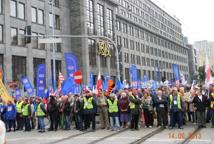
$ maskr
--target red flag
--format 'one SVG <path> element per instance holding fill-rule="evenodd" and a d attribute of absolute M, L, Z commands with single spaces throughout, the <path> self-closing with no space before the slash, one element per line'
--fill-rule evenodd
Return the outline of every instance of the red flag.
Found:
<path fill-rule="evenodd" d="M 99 94 L 101 89 L 102 89 L 102 81 L 101 76 L 99 71 L 96 87 L 96 95 L 98 95 Z"/>
<path fill-rule="evenodd" d="M 108 84 L 108 88 L 107 92 L 108 90 L 108 95 L 110 95 L 113 90 L 115 86 L 115 84 L 113 80 L 111 79 L 109 79 Z"/>
<path fill-rule="evenodd" d="M 212 83 L 212 78 L 211 69 L 208 59 L 207 55 L 206 54 L 205 68 L 205 75 L 206 73 L 205 82 L 206 86 L 207 86 Z"/>

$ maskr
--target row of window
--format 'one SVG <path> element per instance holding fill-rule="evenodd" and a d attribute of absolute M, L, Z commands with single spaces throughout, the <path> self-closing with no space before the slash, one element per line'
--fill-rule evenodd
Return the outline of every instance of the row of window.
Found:
<path fill-rule="evenodd" d="M 10 3 L 10 14 L 12 17 L 16 17 L 20 19 L 25 19 L 25 4 L 20 2 L 18 2 L 15 0 L 11 0 Z M 43 10 L 35 7 L 31 7 L 31 18 L 32 22 L 40 24 L 42 24 L 43 26 L 44 22 L 44 10 Z M 52 13 L 49 13 L 49 26 L 52 27 L 54 26 L 55 29 L 60 29 L 60 16 L 58 15 L 54 15 L 54 17 Z M 55 2 L 57 6 L 58 4 L 58 2 Z"/>
<path fill-rule="evenodd" d="M 99 35 L 103 36 L 106 29 L 107 34 L 106 34 L 109 38 L 113 38 L 113 11 L 111 9 L 107 9 L 106 12 L 106 16 L 104 16 L 104 6 L 100 4 L 97 4 L 97 14 L 95 18 L 94 7 L 94 1 L 92 0 L 87 0 L 86 4 L 87 20 L 87 24 L 88 34 L 93 34 L 97 33 L 97 35 Z M 95 30 L 94 25 L 95 21 L 98 24 L 97 29 L 98 30 Z M 106 22 L 106 28 L 104 26 L 104 22 Z"/>
<path fill-rule="evenodd" d="M 160 61 L 153 59 L 143 57 L 143 56 L 141 57 L 137 55 L 131 54 L 129 56 L 129 53 L 124 53 L 124 62 L 127 63 L 135 64 L 145 66 L 157 66 L 163 68 L 171 69 L 172 67 L 172 63 L 169 63 L 164 61 Z M 184 71 L 186 71 L 189 69 L 186 66 L 180 65 L 180 69 Z"/>
<path fill-rule="evenodd" d="M 184 48 L 182 48 L 182 47 L 178 45 L 161 38 L 158 37 L 152 34 L 146 32 L 140 31 L 142 32 L 141 39 L 141 40 L 145 40 L 144 39 L 152 44 L 155 44 L 157 46 L 161 46 L 166 49 L 168 49 L 181 54 L 183 55 L 187 55 L 188 53 L 188 51 Z M 122 40 L 122 37 L 118 35 L 117 38 L 117 43 L 118 45 L 122 45 L 125 48 L 130 48 L 132 50 L 139 50 L 140 44 L 139 42 L 135 42 L 132 40 L 127 40 L 129 39 L 125 37 L 124 36 Z M 145 32 L 145 37 L 144 35 Z M 141 45 L 143 46 L 142 43 Z"/>
<path fill-rule="evenodd" d="M 2 1 L 4 0 L 0 0 L 0 15 L 3 11 L 3 6 Z"/>
<path fill-rule="evenodd" d="M 162 77 L 164 77 L 168 80 L 170 80 L 174 78 L 173 73 L 169 72 L 160 71 L 160 74 L 158 78 L 155 74 L 155 71 L 146 70 L 142 70 L 142 73 L 140 69 L 137 69 L 137 75 L 138 79 L 142 79 L 144 75 L 147 75 L 149 79 L 151 79 L 160 81 Z M 125 68 L 125 78 L 126 80 L 130 80 L 130 75 L 129 68 Z M 188 79 L 188 75 L 184 75 L 186 79 Z"/>

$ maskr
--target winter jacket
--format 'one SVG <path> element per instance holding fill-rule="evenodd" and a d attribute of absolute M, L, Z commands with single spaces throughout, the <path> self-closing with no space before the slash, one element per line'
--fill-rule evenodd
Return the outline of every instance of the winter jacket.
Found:
<path fill-rule="evenodd" d="M 6 120 L 12 120 L 16 119 L 16 108 L 14 104 L 11 104 L 6 106 L 6 110 L 5 117 L 6 115 Z"/>

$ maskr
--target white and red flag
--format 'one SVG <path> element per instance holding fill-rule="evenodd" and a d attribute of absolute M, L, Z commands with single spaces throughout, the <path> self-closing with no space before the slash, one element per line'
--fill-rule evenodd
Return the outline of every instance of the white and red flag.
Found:
<path fill-rule="evenodd" d="M 96 94 L 97 96 L 102 88 L 102 81 L 101 76 L 99 71 L 96 87 Z"/>
<path fill-rule="evenodd" d="M 210 86 L 208 85 L 212 83 L 212 78 L 211 67 L 209 63 L 207 55 L 206 54 L 205 68 L 205 85 L 208 86 Z"/>

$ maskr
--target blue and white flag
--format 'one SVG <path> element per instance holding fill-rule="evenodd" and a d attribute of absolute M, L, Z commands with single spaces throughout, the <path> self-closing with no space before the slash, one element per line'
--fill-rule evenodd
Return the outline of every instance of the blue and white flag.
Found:
<path fill-rule="evenodd" d="M 106 76 L 108 75 L 104 76 L 104 80 L 102 86 L 102 88 L 105 92 L 108 88 L 108 82 L 110 78 L 110 76 Z"/>
<path fill-rule="evenodd" d="M 94 85 L 94 74 L 91 72 L 90 74 L 88 87 L 90 87 L 88 88 L 92 90 Z"/>
<path fill-rule="evenodd" d="M 70 93 L 74 93 L 75 91 L 75 86 L 74 81 L 72 77 L 68 77 L 65 82 L 64 82 L 61 90 L 64 95 L 66 95 Z"/>
<path fill-rule="evenodd" d="M 72 77 L 73 79 L 73 73 L 77 71 L 78 69 L 78 61 L 76 55 L 75 55 L 72 53 L 67 53 L 63 54 L 65 55 L 66 68 L 67 72 L 67 78 Z"/>
<path fill-rule="evenodd" d="M 124 86 L 121 82 L 121 81 L 117 79 L 115 85 L 115 90 L 119 91 L 120 90 L 124 88 Z"/>
<path fill-rule="evenodd" d="M 180 80 L 180 75 L 179 66 L 176 64 L 172 64 L 172 67 L 175 80 Z"/>
<path fill-rule="evenodd" d="M 45 97 L 46 93 L 45 95 L 46 83 L 46 69 L 45 64 L 40 64 L 39 66 L 38 64 L 37 70 L 37 74 L 36 81 L 37 79 L 36 84 L 36 94 L 37 96 L 42 98 Z"/>
<path fill-rule="evenodd" d="M 131 87 L 133 88 L 137 88 L 138 79 L 137 76 L 137 69 L 136 65 L 132 65 L 129 70 L 130 75 L 131 79 Z"/>
<path fill-rule="evenodd" d="M 27 93 L 29 96 L 33 96 L 34 94 L 34 89 L 28 78 L 29 77 L 22 77 L 21 81 L 24 87 L 27 92 Z"/>
<path fill-rule="evenodd" d="M 21 90 L 18 88 L 16 88 L 15 91 L 15 96 L 16 100 L 20 99 L 18 98 L 21 97 Z"/>

